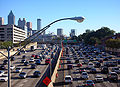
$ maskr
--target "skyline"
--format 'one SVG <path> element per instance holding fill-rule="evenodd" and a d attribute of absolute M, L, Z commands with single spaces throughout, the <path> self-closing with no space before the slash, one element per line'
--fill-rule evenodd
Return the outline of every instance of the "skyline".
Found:
<path fill-rule="evenodd" d="M 120 12 L 119 7 L 120 9 L 119 3 L 120 1 L 118 0 L 101 0 L 99 1 L 95 0 L 89 1 L 91 0 L 73 0 L 75 1 L 69 0 L 62 0 L 58 1 L 52 0 L 53 1 L 45 0 L 40 2 L 39 0 L 33 1 L 32 0 L 28 2 L 28 0 L 23 0 L 17 1 L 13 0 L 11 1 L 5 0 L 1 0 L 0 3 L 0 17 L 3 17 L 4 19 L 4 24 L 7 24 L 7 17 L 10 11 L 12 10 L 14 15 L 15 15 L 15 22 L 16 26 L 18 24 L 17 22 L 19 18 L 25 18 L 27 22 L 32 22 L 33 27 L 33 30 L 37 30 L 37 19 L 41 18 L 41 28 L 58 19 L 69 17 L 82 16 L 86 17 L 85 18 L 85 21 L 81 23 L 77 23 L 76 21 L 71 21 L 69 20 L 63 21 L 56 23 L 47 30 L 47 34 L 50 30 L 50 32 L 54 31 L 55 35 L 57 32 L 57 28 L 61 28 L 63 29 L 63 33 L 69 36 L 69 31 L 70 33 L 71 29 L 76 29 L 77 33 L 77 35 L 84 33 L 86 29 L 95 30 L 99 29 L 102 27 L 107 27 L 116 31 L 117 33 L 120 32 L 120 15 L 119 17 Z"/>

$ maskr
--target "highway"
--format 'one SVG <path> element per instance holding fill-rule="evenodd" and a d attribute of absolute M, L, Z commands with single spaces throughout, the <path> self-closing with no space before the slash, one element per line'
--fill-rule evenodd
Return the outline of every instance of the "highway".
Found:
<path fill-rule="evenodd" d="M 73 53 L 72 53 L 70 49 L 72 48 L 69 48 L 69 57 L 67 56 L 65 50 L 63 54 L 64 54 L 62 58 L 61 57 L 62 63 L 60 62 L 61 67 L 58 69 L 58 76 L 54 84 L 54 87 L 83 87 L 83 82 L 85 82 L 85 80 L 81 78 L 81 73 L 79 72 L 80 68 L 84 68 L 88 74 L 89 76 L 88 80 L 93 80 L 95 84 L 95 87 L 120 87 L 120 74 L 118 74 L 118 80 L 117 82 L 111 81 L 110 82 L 107 78 L 107 74 L 105 74 L 101 73 L 101 72 L 100 68 L 96 68 L 97 72 L 98 73 L 91 73 L 89 69 L 87 68 L 87 64 L 82 64 L 82 67 L 77 67 L 77 63 L 76 65 L 74 58 L 75 57 Z M 65 84 L 64 79 L 66 75 L 71 75 L 73 79 L 73 80 L 72 84 L 68 83 L 66 83 Z M 101 75 L 102 77 L 103 75 L 104 81 L 99 83 L 95 82 L 95 79 L 96 75 Z M 67 58 L 70 58 L 73 66 L 73 69 L 68 70 L 67 67 L 68 63 L 67 65 Z M 80 57 L 77 52 L 77 51 L 74 50 L 76 54 L 77 57 L 80 58 Z M 81 58 L 79 62 L 82 63 L 83 59 L 82 60 Z M 112 67 L 109 67 L 109 72 L 110 72 Z M 105 61 L 101 64 L 103 65 L 103 64 Z M 120 67 L 120 65 L 117 66 Z M 115 59 L 114 57 L 113 59 Z M 95 60 L 94 62 L 96 62 Z"/>
<path fill-rule="evenodd" d="M 36 69 L 31 69 L 30 66 L 31 65 L 25 66 L 24 63 L 20 63 L 23 55 L 25 55 L 27 60 L 29 60 L 30 59 L 32 54 L 36 54 L 39 55 L 41 51 L 44 51 L 40 49 L 38 49 L 32 52 L 22 53 L 21 55 L 17 56 L 15 56 L 15 61 L 13 61 L 12 60 L 11 65 L 15 65 L 17 67 L 21 67 L 23 70 L 22 71 L 27 73 L 27 77 L 24 79 L 19 78 L 19 73 L 17 73 L 16 74 L 15 69 L 11 71 L 11 86 L 14 87 L 35 87 L 35 86 L 38 82 L 40 80 L 41 76 L 39 78 L 37 78 L 33 77 L 33 72 L 37 70 L 38 70 L 42 73 L 40 74 L 42 75 L 44 71 L 47 66 L 46 64 L 45 66 L 45 59 L 44 59 L 39 66 L 38 64 Z M 0 87 L 7 87 L 7 82 L 0 82 Z M 4 59 L 1 59 L 0 62 L 2 65 L 2 60 Z M 48 55 L 47 58 L 50 58 L 50 55 Z M 4 70 L 7 74 L 7 70 L 8 69 Z M 7 65 L 6 66 L 7 68 Z"/>

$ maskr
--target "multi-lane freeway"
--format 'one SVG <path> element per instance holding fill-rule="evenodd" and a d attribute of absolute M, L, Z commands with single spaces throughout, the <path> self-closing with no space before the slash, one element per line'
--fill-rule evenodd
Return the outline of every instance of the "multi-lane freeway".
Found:
<path fill-rule="evenodd" d="M 101 73 L 101 68 L 103 66 L 105 66 L 105 62 L 113 61 L 120 58 L 117 57 L 112 55 L 112 58 L 107 60 L 103 59 L 107 56 L 111 56 L 111 55 L 106 53 L 106 55 L 102 55 L 100 59 L 104 60 L 103 61 L 101 64 L 101 67 L 99 67 L 96 68 L 94 65 L 94 69 L 95 68 L 97 72 L 95 73 L 90 72 L 90 69 L 88 69 L 88 63 L 91 62 L 94 64 L 96 63 L 94 62 L 100 62 L 96 60 L 98 56 L 102 52 L 98 52 L 99 54 L 95 55 L 93 52 L 93 55 L 91 51 L 90 53 L 90 49 L 94 49 L 90 47 L 80 46 L 79 49 L 77 49 L 73 46 L 74 47 L 70 46 L 69 49 L 69 51 L 67 55 L 65 50 L 64 52 L 64 56 L 61 58 L 61 62 L 60 63 L 61 67 L 59 67 L 58 72 L 58 76 L 54 84 L 55 87 L 85 87 L 83 86 L 88 87 L 90 86 L 86 85 L 85 86 L 85 81 L 87 80 L 91 80 L 93 81 L 95 85 L 92 86 L 97 87 L 120 87 L 120 75 L 118 72 L 117 76 L 118 74 L 118 80 L 116 81 L 111 80 L 107 77 L 108 75 L 108 73 Z M 88 79 L 82 79 L 82 74 L 80 72 L 80 68 L 86 69 L 85 70 L 88 74 Z M 65 80 L 65 76 L 67 75 L 71 75 L 72 79 L 73 79 L 72 83 L 66 83 Z M 103 82 L 96 82 L 95 78 L 96 76 L 97 75 L 101 75 L 103 78 Z M 109 72 L 112 72 L 112 68 L 115 67 L 116 67 L 120 68 L 120 65 L 118 64 L 114 66 L 108 66 Z M 79 63 L 83 65 L 79 67 L 78 68 L 77 63 L 75 63 L 75 59 L 79 58 L 77 59 L 79 59 Z M 68 69 L 68 64 L 73 64 L 72 65 L 73 67 L 72 69 Z M 86 59 L 90 61 L 89 62 L 85 64 L 84 62 L 83 64 L 84 59 L 85 61 Z M 71 62 L 68 63 L 68 59 L 72 62 L 70 63 Z M 87 56 L 86 55 L 92 56 L 90 58 Z M 95 49 L 94 53 L 95 51 L 96 51 Z M 82 56 L 81 54 L 82 52 Z M 94 54 L 94 58 L 93 56 Z"/>
<path fill-rule="evenodd" d="M 15 58 L 15 60 L 13 61 L 11 61 L 11 65 L 13 65 L 13 66 L 22 68 L 22 72 L 26 72 L 27 73 L 27 77 L 24 79 L 19 77 L 19 73 L 18 72 L 17 74 L 15 69 L 11 70 L 11 87 L 35 87 L 35 86 L 39 81 L 43 74 L 47 66 L 45 63 L 45 58 L 42 62 L 41 60 L 41 64 L 36 66 L 38 67 L 35 69 L 31 69 L 31 66 L 29 62 L 29 65 L 25 66 L 23 62 L 22 64 L 21 62 L 23 55 L 27 56 L 25 58 L 28 62 L 30 59 L 32 54 L 36 55 L 40 55 L 42 51 L 44 55 L 47 55 L 46 58 L 50 58 L 52 50 L 51 52 L 52 47 L 48 52 L 48 48 L 47 50 L 44 50 L 40 48 L 41 49 L 38 49 L 34 51 L 25 53 L 21 53 L 21 55 L 14 56 Z M 39 71 L 41 72 L 41 76 L 39 77 L 38 78 L 33 76 L 34 71 Z M 7 87 L 7 84 L 9 83 L 5 82 L 0 82 L 0 87 Z M 4 71 L 7 75 L 7 64 L 5 65 L 6 67 L 6 69 L 1 71 Z M 0 61 L 0 65 L 4 64 L 3 63 L 3 60 L 5 60 L 5 59 L 1 59 Z M 53 52 L 55 48 L 54 46 L 53 50 Z"/>

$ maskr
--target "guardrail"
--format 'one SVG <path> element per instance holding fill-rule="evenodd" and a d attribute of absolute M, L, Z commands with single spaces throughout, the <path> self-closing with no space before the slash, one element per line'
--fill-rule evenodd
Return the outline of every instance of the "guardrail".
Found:
<path fill-rule="evenodd" d="M 54 59 L 52 59 L 51 63 L 51 67 L 50 64 L 48 65 L 44 71 L 44 72 L 41 76 L 41 78 L 38 82 L 35 87 L 47 87 L 43 82 L 43 80 L 47 77 L 52 80 L 50 81 L 53 81 L 53 74 L 56 69 L 56 66 L 59 58 L 59 54 L 61 54 L 62 49 L 60 49 L 62 48 L 58 49 L 55 55 Z M 51 87 L 53 86 L 48 86 Z M 50 74 L 51 72 L 51 76 Z M 51 70 L 50 71 L 50 69 L 51 69 Z M 56 76 L 56 75 L 55 74 L 55 76 Z"/>

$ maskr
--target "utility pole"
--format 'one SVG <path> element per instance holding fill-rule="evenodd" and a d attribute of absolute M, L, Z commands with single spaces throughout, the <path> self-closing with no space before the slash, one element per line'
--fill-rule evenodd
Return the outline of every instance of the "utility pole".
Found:
<path fill-rule="evenodd" d="M 10 47 L 8 47 L 8 87 L 11 87 L 11 75 L 10 64 L 11 66 L 10 61 Z"/>

